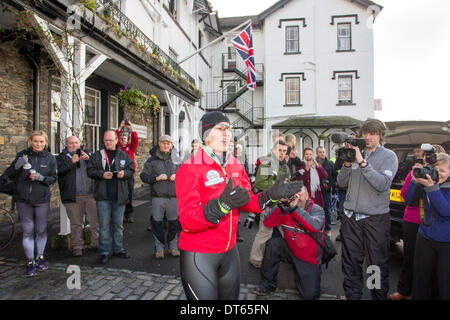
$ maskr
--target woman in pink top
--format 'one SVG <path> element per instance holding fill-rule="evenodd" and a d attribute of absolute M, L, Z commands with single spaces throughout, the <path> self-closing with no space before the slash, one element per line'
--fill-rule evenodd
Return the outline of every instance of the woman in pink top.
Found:
<path fill-rule="evenodd" d="M 388 297 L 392 300 L 399 300 L 410 299 L 412 289 L 413 271 L 413 265 L 416 237 L 418 230 L 420 221 L 419 212 L 419 207 L 406 206 L 403 218 L 403 235 L 404 253 L 402 269 L 400 273 L 398 284 L 396 292 L 393 293 Z M 411 181 L 411 175 L 412 171 L 410 171 L 406 178 L 401 190 L 401 196 L 404 197 L 409 185 Z"/>

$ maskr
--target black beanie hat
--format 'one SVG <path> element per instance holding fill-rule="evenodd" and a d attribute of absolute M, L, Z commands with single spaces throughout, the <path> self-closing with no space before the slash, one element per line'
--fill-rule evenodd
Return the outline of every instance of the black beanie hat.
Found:
<path fill-rule="evenodd" d="M 204 114 L 200 120 L 199 127 L 199 134 L 202 141 L 204 141 L 208 135 L 210 130 L 216 125 L 219 123 L 224 122 L 230 124 L 230 120 L 229 119 L 223 112 L 217 111 L 212 111 Z"/>

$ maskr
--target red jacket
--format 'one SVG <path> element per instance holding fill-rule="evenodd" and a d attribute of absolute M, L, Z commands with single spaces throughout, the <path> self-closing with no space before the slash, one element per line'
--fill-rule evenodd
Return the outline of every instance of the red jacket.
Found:
<path fill-rule="evenodd" d="M 179 246 L 180 250 L 202 253 L 220 253 L 227 252 L 235 245 L 239 214 L 238 207 L 223 217 L 217 225 L 213 225 L 204 218 L 203 209 L 208 201 L 218 198 L 225 188 L 228 179 L 233 178 L 234 186 L 240 185 L 249 191 L 251 201 L 241 208 L 244 212 L 261 212 L 258 200 L 258 195 L 254 195 L 251 190 L 251 185 L 243 167 L 235 157 L 230 154 L 225 169 L 220 165 L 201 147 L 199 152 L 181 165 L 176 174 L 175 184 L 179 214 L 179 219 L 182 229 L 179 238 Z"/>
<path fill-rule="evenodd" d="M 324 225 L 324 213 L 323 208 L 308 201 L 306 205 L 307 210 L 297 208 L 293 213 L 285 213 L 278 207 L 275 208 L 264 221 L 264 225 L 269 228 L 273 228 L 281 225 L 284 235 L 283 237 L 291 251 L 297 258 L 303 261 L 317 265 L 321 262 L 322 251 L 316 242 L 299 227 L 296 227 L 298 221 L 304 229 L 306 229 L 312 236 L 322 235 L 322 233 L 315 233 L 321 230 Z M 323 244 L 323 240 L 319 242 Z"/>
<path fill-rule="evenodd" d="M 118 144 L 120 148 L 130 156 L 133 162 L 135 168 L 136 168 L 135 163 L 135 158 L 134 160 L 135 153 L 138 147 L 138 141 L 139 143 L 137 132 L 135 131 L 133 131 L 131 135 L 131 140 L 124 148 L 120 143 L 120 141 Z M 116 129 L 116 133 L 119 138 L 120 136 L 120 131 Z"/>

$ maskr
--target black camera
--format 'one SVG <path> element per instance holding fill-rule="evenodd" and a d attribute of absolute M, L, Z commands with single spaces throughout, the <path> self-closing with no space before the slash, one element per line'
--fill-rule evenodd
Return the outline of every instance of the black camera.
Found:
<path fill-rule="evenodd" d="M 432 145 L 428 144 L 422 144 L 421 149 L 425 151 L 425 161 L 427 164 L 422 168 L 416 168 L 413 170 L 413 174 L 416 178 L 420 178 L 427 179 L 426 175 L 428 174 L 435 183 L 439 183 L 439 173 L 437 169 L 433 167 L 437 160 L 437 154 L 436 150 Z M 416 161 L 416 163 L 420 163 L 418 162 Z M 422 163 L 423 165 L 423 160 Z"/>
<path fill-rule="evenodd" d="M 281 200 L 279 201 L 282 206 L 286 207 L 290 206 L 290 203 L 295 199 L 295 195 L 294 195 L 290 197 L 285 200 L 281 201 Z"/>
<path fill-rule="evenodd" d="M 127 125 L 131 124 L 130 123 L 128 119 L 125 119 L 125 120 L 124 124 Z"/>
<path fill-rule="evenodd" d="M 253 225 L 256 215 L 255 213 L 249 213 L 247 218 L 244 223 L 244 227 L 249 228 L 247 229 L 251 229 Z"/>
<path fill-rule="evenodd" d="M 362 153 L 366 146 L 366 142 L 365 139 L 349 137 L 345 132 L 341 132 L 331 134 L 331 140 L 335 143 L 341 144 L 343 143 L 347 143 L 353 146 L 357 146 Z M 343 161 L 354 162 L 356 159 L 356 151 L 353 149 L 344 147 L 337 150 L 337 158 L 339 158 Z"/>
<path fill-rule="evenodd" d="M 75 151 L 76 155 L 79 155 L 77 156 L 81 157 L 81 153 L 82 149 L 80 148 L 79 148 Z"/>
<path fill-rule="evenodd" d="M 428 174 L 435 183 L 438 183 L 439 181 L 439 171 L 430 164 L 428 164 L 423 167 L 423 168 L 414 168 L 413 173 L 414 177 L 419 178 L 427 179 L 426 175 Z"/>
<path fill-rule="evenodd" d="M 437 153 L 435 148 L 430 144 L 422 144 L 421 147 L 421 149 L 425 151 L 425 156 L 424 154 L 425 160 L 425 162 L 432 165 L 437 161 Z"/>

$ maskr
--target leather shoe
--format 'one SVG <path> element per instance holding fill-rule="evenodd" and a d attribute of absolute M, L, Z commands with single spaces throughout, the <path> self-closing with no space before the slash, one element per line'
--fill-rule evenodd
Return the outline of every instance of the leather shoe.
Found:
<path fill-rule="evenodd" d="M 123 251 L 118 253 L 114 253 L 113 255 L 121 258 L 126 259 L 130 258 L 130 256 L 125 250 Z"/>
<path fill-rule="evenodd" d="M 389 295 L 389 297 L 390 300 L 407 300 L 411 299 L 411 297 L 403 295 L 398 292 L 395 292 Z"/>
<path fill-rule="evenodd" d="M 109 260 L 109 256 L 107 255 L 101 255 L 100 262 L 102 264 L 106 264 Z"/>

